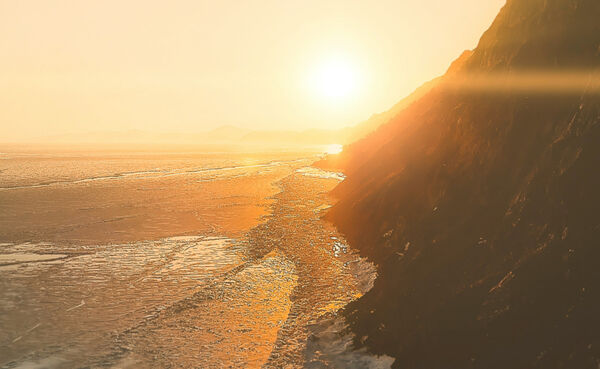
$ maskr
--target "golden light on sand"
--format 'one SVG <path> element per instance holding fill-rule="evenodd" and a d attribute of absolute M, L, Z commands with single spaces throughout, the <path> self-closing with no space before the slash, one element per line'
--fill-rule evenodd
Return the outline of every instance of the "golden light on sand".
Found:
<path fill-rule="evenodd" d="M 312 72 L 311 79 L 311 85 L 314 92 L 319 98 L 327 100 L 327 102 L 341 102 L 349 98 L 356 93 L 359 87 L 361 77 L 357 66 L 348 58 L 341 56 L 335 56 L 317 63 Z"/>
<path fill-rule="evenodd" d="M 332 145 L 327 145 L 325 149 L 325 153 L 333 155 L 341 153 L 343 150 L 343 145 L 339 144 L 330 144 Z"/>

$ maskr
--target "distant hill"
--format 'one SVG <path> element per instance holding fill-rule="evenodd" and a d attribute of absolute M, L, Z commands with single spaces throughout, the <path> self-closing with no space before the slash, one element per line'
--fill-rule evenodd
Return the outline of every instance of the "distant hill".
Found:
<path fill-rule="evenodd" d="M 373 132 L 382 125 L 389 122 L 394 117 L 413 103 L 422 97 L 440 82 L 442 78 L 438 77 L 422 85 L 414 91 L 408 96 L 397 103 L 391 108 L 384 112 L 372 115 L 369 119 L 355 126 L 345 129 L 343 135 L 346 139 L 341 143 L 349 144 L 367 136 Z"/>
<path fill-rule="evenodd" d="M 373 132 L 380 126 L 388 122 L 400 112 L 429 91 L 438 84 L 441 79 L 437 78 L 422 85 L 407 97 L 396 104 L 391 108 L 384 112 L 372 115 L 369 119 L 356 125 L 336 130 L 314 129 L 299 131 L 252 131 L 245 135 L 240 141 L 244 143 L 258 143 L 279 142 L 289 144 L 316 145 L 333 144 L 349 144 L 367 136 Z"/>
<path fill-rule="evenodd" d="M 230 142 L 235 142 L 241 140 L 245 136 L 250 133 L 250 130 L 230 125 L 225 125 L 227 126 L 222 126 L 207 132 L 204 134 L 199 135 L 198 139 L 205 141 Z"/>
<path fill-rule="evenodd" d="M 600 165 L 600 92 L 598 88 L 600 61 L 600 0 L 509 0 L 474 50 L 463 54 L 436 85 L 407 107 L 391 114 L 393 118 L 369 136 L 346 147 L 342 155 L 323 161 L 319 165 L 343 169 L 348 178 L 333 191 L 340 200 L 327 215 L 362 253 L 378 264 L 379 275 L 374 288 L 345 311 L 359 346 L 366 346 L 371 352 L 396 357 L 394 368 L 597 368 L 600 361 Z M 563 76 L 577 76 L 573 81 Z"/>
<path fill-rule="evenodd" d="M 157 144 L 167 144 L 220 143 L 229 143 L 239 141 L 243 136 L 247 135 L 250 131 L 245 129 L 233 126 L 224 126 L 202 133 L 159 132 L 146 131 L 142 130 L 110 131 L 99 131 L 83 133 L 77 133 L 57 135 L 42 137 L 38 141 L 54 143 L 84 143 L 107 144 L 148 144 L 152 143 Z"/>
<path fill-rule="evenodd" d="M 323 145 L 344 142 L 340 135 L 339 131 L 329 130 L 307 130 L 305 131 L 253 131 L 244 136 L 240 141 L 242 143 L 247 143 L 264 144 L 277 142 L 278 143 L 290 145 Z"/>
<path fill-rule="evenodd" d="M 367 120 L 358 124 L 337 130 L 317 129 L 310 129 L 301 131 L 285 130 L 253 130 L 242 128 L 232 125 L 226 125 L 204 132 L 189 133 L 177 132 L 156 132 L 140 130 L 114 131 L 102 131 L 56 135 L 41 137 L 37 140 L 44 143 L 67 144 L 153 144 L 188 145 L 231 145 L 308 146 L 338 144 L 349 144 L 369 135 L 415 101 L 421 97 L 438 83 L 441 79 L 437 78 L 424 84 L 407 97 L 385 112 L 375 114 Z"/>

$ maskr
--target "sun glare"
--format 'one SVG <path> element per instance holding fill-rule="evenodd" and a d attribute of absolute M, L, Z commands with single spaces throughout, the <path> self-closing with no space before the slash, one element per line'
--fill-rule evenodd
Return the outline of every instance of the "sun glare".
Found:
<path fill-rule="evenodd" d="M 343 145 L 337 144 L 329 144 L 331 145 L 327 145 L 325 149 L 325 153 L 328 154 L 334 155 L 339 154 L 343 151 Z"/>
<path fill-rule="evenodd" d="M 355 65 L 350 60 L 339 57 L 323 61 L 316 66 L 313 71 L 311 83 L 315 93 L 321 98 L 331 101 L 341 101 L 346 99 L 356 92 L 358 87 L 359 77 L 358 71 Z"/>

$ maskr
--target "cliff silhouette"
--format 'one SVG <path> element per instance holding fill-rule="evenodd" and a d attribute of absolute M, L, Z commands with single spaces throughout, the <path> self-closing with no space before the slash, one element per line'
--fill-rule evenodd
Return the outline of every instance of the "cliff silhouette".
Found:
<path fill-rule="evenodd" d="M 598 86 L 600 62 L 600 0 L 509 0 L 473 51 L 465 52 L 434 87 L 396 114 L 371 135 L 346 147 L 343 154 L 321 162 L 320 166 L 343 169 L 348 177 L 333 192 L 340 200 L 327 215 L 355 246 L 378 266 L 379 275 L 372 290 L 344 311 L 356 336 L 356 346 L 366 346 L 371 352 L 396 357 L 395 368 L 597 368 L 600 362 L 600 95 Z"/>

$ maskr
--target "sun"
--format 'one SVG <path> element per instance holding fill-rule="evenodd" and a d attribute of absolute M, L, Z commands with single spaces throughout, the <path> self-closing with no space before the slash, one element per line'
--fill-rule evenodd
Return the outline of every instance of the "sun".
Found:
<path fill-rule="evenodd" d="M 314 92 L 319 98 L 331 101 L 343 101 L 348 99 L 357 92 L 359 81 L 359 76 L 358 69 L 349 58 L 339 57 L 331 57 L 320 62 L 314 68 L 311 77 L 311 85 Z"/>

